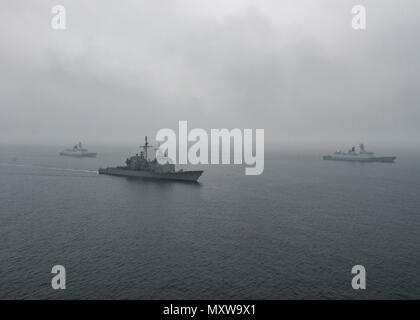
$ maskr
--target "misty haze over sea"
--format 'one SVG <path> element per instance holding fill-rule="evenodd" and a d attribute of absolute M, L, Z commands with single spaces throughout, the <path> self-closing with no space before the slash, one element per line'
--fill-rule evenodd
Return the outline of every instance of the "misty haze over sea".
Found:
<path fill-rule="evenodd" d="M 137 145 L 145 134 L 152 138 L 160 128 L 177 128 L 179 120 L 188 120 L 190 128 L 265 128 L 267 146 L 329 143 L 340 147 L 363 142 L 371 146 L 397 144 L 418 145 L 420 114 L 418 91 L 420 62 L 418 58 L 420 26 L 418 15 L 420 4 L 417 0 L 395 1 L 391 0 L 357 1 L 367 8 L 367 30 L 355 31 L 351 26 L 353 1 L 319 0 L 230 0 L 199 1 L 187 0 L 166 1 L 128 0 L 123 3 L 98 1 L 61 1 L 67 11 L 67 30 L 59 31 L 50 28 L 52 0 L 34 1 L 3 1 L 0 13 L 0 144 L 71 145 L 81 140 L 89 144 L 116 144 Z"/>

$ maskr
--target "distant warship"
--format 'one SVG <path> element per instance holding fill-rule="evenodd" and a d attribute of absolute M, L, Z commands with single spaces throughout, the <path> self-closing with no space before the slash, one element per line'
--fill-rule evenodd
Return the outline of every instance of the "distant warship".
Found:
<path fill-rule="evenodd" d="M 323 160 L 346 161 L 365 162 L 394 162 L 397 156 L 376 156 L 373 152 L 369 152 L 365 150 L 364 144 L 360 144 L 360 153 L 356 152 L 356 150 L 354 146 L 347 152 L 338 151 L 331 155 L 327 155 L 323 157 Z"/>
<path fill-rule="evenodd" d="M 168 180 L 176 180 L 181 181 L 196 182 L 203 172 L 202 170 L 192 171 L 182 171 L 184 170 L 175 171 L 175 166 L 170 158 L 167 158 L 167 154 L 163 155 L 159 153 L 151 160 L 148 159 L 148 149 L 152 147 L 149 144 L 145 136 L 145 144 L 139 147 L 144 150 L 134 156 L 126 159 L 126 166 L 122 166 L 103 168 L 98 170 L 99 174 L 140 178 L 144 178 Z M 159 162 L 167 162 L 164 164 L 160 164 L 157 160 L 158 157 L 161 161 Z"/>
<path fill-rule="evenodd" d="M 97 153 L 90 152 L 82 146 L 81 142 L 77 143 L 72 149 L 67 149 L 61 152 L 60 153 L 61 156 L 83 157 L 96 157 Z"/>

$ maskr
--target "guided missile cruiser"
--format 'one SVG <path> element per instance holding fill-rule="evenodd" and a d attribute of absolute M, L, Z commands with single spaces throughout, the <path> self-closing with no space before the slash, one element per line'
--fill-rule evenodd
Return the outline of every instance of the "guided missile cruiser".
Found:
<path fill-rule="evenodd" d="M 138 178 L 143 178 L 165 180 L 173 180 L 191 182 L 196 182 L 202 174 L 202 170 L 193 171 L 175 170 L 175 166 L 170 158 L 167 158 L 167 154 L 163 155 L 159 153 L 151 160 L 148 157 L 148 149 L 154 147 L 148 144 L 147 137 L 145 137 L 145 144 L 140 147 L 142 151 L 134 156 L 126 159 L 125 166 L 121 166 L 104 168 L 99 169 L 97 173 L 108 175 L 129 177 Z M 158 149 L 154 149 L 159 151 Z"/>
<path fill-rule="evenodd" d="M 364 145 L 365 144 L 360 144 L 360 152 L 356 152 L 356 148 L 353 146 L 348 152 L 344 152 L 338 151 L 330 155 L 323 156 L 323 160 L 343 161 L 362 162 L 394 162 L 397 156 L 376 156 L 375 153 L 366 151 Z"/>

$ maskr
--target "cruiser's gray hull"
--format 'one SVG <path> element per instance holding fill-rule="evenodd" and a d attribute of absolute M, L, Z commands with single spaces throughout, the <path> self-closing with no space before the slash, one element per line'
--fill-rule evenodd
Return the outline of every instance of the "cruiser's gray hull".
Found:
<path fill-rule="evenodd" d="M 164 173 L 158 173 L 149 171 L 133 170 L 121 168 L 111 168 L 99 169 L 99 174 L 128 177 L 139 178 L 155 179 L 162 180 L 171 180 L 191 182 L 197 182 L 200 176 L 202 175 L 203 171 L 183 171 Z"/>
<path fill-rule="evenodd" d="M 385 157 L 359 157 L 355 156 L 353 158 L 352 156 L 346 157 L 337 157 L 329 155 L 323 157 L 323 160 L 341 161 L 360 162 L 385 162 L 389 163 L 390 162 L 394 162 L 396 158 L 395 156 Z"/>

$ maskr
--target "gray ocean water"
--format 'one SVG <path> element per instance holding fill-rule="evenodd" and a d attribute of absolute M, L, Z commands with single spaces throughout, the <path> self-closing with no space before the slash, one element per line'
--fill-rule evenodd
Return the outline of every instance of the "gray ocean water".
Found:
<path fill-rule="evenodd" d="M 99 153 L 98 159 L 76 159 L 57 156 L 60 148 L 0 146 L 0 299 L 287 299 L 344 298 L 367 299 L 399 298 L 420 299 L 420 154 L 399 150 L 396 164 L 371 163 L 365 164 L 321 161 L 321 150 L 266 152 L 265 169 L 262 176 L 245 176 L 242 166 L 215 166 L 207 168 L 199 184 L 139 180 L 97 175 L 98 167 L 121 164 L 132 150 L 121 148 L 95 148 Z M 367 290 L 357 292 L 351 288 L 351 267 L 358 264 L 365 266 L 367 273 Z M 58 264 L 66 267 L 68 289 L 55 291 L 51 287 L 51 267 Z"/>

